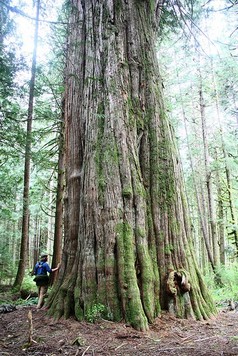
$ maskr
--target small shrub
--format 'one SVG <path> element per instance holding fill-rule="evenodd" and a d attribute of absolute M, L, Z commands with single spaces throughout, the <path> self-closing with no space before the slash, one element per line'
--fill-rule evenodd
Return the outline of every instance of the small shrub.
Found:
<path fill-rule="evenodd" d="M 30 298 L 26 300 L 20 298 L 18 299 L 14 302 L 14 305 L 19 306 L 19 305 L 22 306 L 27 306 L 36 305 L 38 303 L 38 299 L 37 297 L 33 297 L 31 298 Z"/>
<path fill-rule="evenodd" d="M 103 304 L 97 303 L 99 304 L 94 304 L 87 312 L 85 316 L 87 321 L 94 323 L 101 318 L 102 318 L 102 315 L 105 310 L 105 306 Z"/>
<path fill-rule="evenodd" d="M 36 285 L 34 281 L 33 282 L 33 277 L 28 275 L 27 274 L 24 278 L 21 288 L 22 290 L 29 291 L 29 293 L 36 290 Z"/>

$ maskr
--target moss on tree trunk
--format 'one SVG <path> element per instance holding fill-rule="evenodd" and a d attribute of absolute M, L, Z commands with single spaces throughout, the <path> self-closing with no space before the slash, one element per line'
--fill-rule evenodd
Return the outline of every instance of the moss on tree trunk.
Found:
<path fill-rule="evenodd" d="M 179 159 L 174 142 L 173 132 L 164 110 L 159 72 L 156 60 L 155 45 L 156 41 L 155 16 L 158 12 L 157 2 L 139 1 L 125 1 L 81 2 L 72 0 L 72 11 L 70 21 L 69 46 L 67 74 L 65 115 L 66 129 L 66 178 L 67 186 L 65 228 L 65 241 L 62 265 L 58 282 L 48 300 L 49 312 L 58 317 L 73 314 L 80 320 L 91 317 L 96 309 L 105 318 L 112 320 L 125 320 L 138 329 L 145 331 L 162 309 L 168 309 L 180 317 L 208 318 L 215 310 L 197 267 L 190 241 L 190 230 Z M 185 291 L 177 287 L 175 295 L 168 291 L 168 277 L 171 270 L 178 274 L 185 270 L 190 276 L 190 289 Z"/>

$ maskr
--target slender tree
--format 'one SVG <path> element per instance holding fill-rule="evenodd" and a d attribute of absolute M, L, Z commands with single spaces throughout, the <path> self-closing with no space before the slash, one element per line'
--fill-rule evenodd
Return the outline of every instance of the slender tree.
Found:
<path fill-rule="evenodd" d="M 24 133 L 21 126 L 17 120 L 21 115 L 20 105 L 18 99 L 19 91 L 16 83 L 15 78 L 24 65 L 24 61 L 19 59 L 17 55 L 19 47 L 13 39 L 14 36 L 15 24 L 13 20 L 9 15 L 8 0 L 0 3 L 0 167 L 0 241 L 0 253 L 3 258 L 1 262 L 5 273 L 1 275 L 1 281 L 6 283 L 5 277 L 7 277 L 7 283 L 12 283 L 12 279 L 15 274 L 15 262 L 18 257 L 18 230 L 17 217 L 18 213 L 17 204 L 19 198 L 17 192 L 21 187 L 21 183 L 19 177 L 22 173 L 21 169 L 22 163 L 21 155 Z M 8 228 L 5 227 L 7 222 Z M 9 250 L 6 249 L 9 245 Z"/>
<path fill-rule="evenodd" d="M 34 93 L 35 88 L 36 68 L 37 55 L 38 35 L 39 22 L 40 4 L 40 0 L 38 0 L 36 4 L 36 19 L 35 24 L 34 45 L 32 61 L 31 75 L 29 95 L 28 109 L 27 122 L 27 130 L 25 150 L 24 182 L 23 201 L 22 231 L 21 243 L 20 256 L 17 274 L 13 287 L 16 288 L 20 288 L 24 277 L 25 270 L 28 254 L 29 230 L 29 198 L 30 176 L 31 147 L 32 145 L 32 123 L 33 115 Z"/>
<path fill-rule="evenodd" d="M 201 78 L 201 73 L 199 69 L 200 82 L 199 89 L 199 103 L 201 119 L 202 133 L 203 141 L 204 155 L 205 173 L 206 177 L 205 178 L 208 201 L 209 223 L 210 227 L 211 245 L 213 250 L 213 254 L 214 266 L 218 265 L 218 248 L 217 229 L 215 216 L 214 205 L 214 201 L 212 187 L 212 179 L 211 172 L 209 164 L 209 154 L 208 149 L 207 130 L 206 123 L 205 108 L 205 104 L 204 100 L 202 83 Z"/>
<path fill-rule="evenodd" d="M 218 240 L 221 251 L 222 262 L 224 260 L 225 247 L 230 256 L 237 249 L 236 243 L 237 223 L 236 195 L 237 187 L 237 176 L 235 148 L 234 144 L 237 139 L 236 124 L 236 104 L 234 100 L 237 96 L 237 67 L 234 55 L 236 50 L 236 45 L 231 35 L 235 29 L 233 20 L 237 21 L 237 17 L 233 17 L 228 8 L 220 26 L 217 26 L 217 32 L 219 37 L 219 27 L 223 28 L 223 37 L 228 32 L 226 43 L 216 42 L 216 48 L 212 40 L 216 35 L 213 31 L 213 23 L 205 20 L 209 18 L 217 18 L 217 12 L 211 11 L 212 2 L 208 2 L 203 8 L 197 1 L 195 7 L 205 10 L 205 14 L 195 19 L 196 27 L 201 29 L 194 40 L 199 51 L 191 51 L 191 38 L 182 49 L 176 33 L 170 36 L 174 39 L 175 46 L 171 46 L 171 42 L 164 45 L 164 65 L 171 75 L 166 77 L 165 85 L 167 96 L 171 97 L 170 102 L 172 119 L 177 123 L 179 129 L 181 126 L 182 112 L 178 110 L 183 100 L 183 109 L 187 119 L 192 156 L 194 163 L 196 182 L 202 181 L 203 187 L 199 190 L 200 204 L 204 208 L 201 215 L 204 222 L 206 238 L 213 232 L 216 242 L 210 246 L 218 246 Z M 190 207 L 193 203 L 196 193 L 190 183 L 193 181 L 186 161 L 185 150 L 182 155 L 189 188 L 192 193 L 189 197 Z M 203 120 L 204 134 L 204 149 L 200 142 L 201 132 L 197 130 L 199 100 L 200 102 L 200 116 L 206 116 Z M 184 129 L 177 132 L 182 151 L 184 147 Z M 204 169 L 204 160 L 201 154 L 202 150 L 207 158 L 206 162 L 207 180 L 207 187 L 204 181 L 205 176 Z M 182 90 L 182 95 L 178 87 L 178 82 L 174 74 L 179 73 Z M 196 71 L 198 59 L 198 52 L 200 57 L 200 74 Z M 203 231 L 195 221 L 194 228 Z M 175 62 L 175 51 L 180 60 Z M 220 17 L 223 11 L 219 11 L 219 19 Z M 194 106 L 191 112 L 191 102 Z M 191 81 L 193 88 L 189 88 Z M 190 160 L 189 154 L 186 158 Z M 199 94 L 199 84 L 201 89 Z M 194 76 L 195 72 L 199 75 Z M 234 244 L 232 248 L 230 243 Z M 198 211 L 195 216 L 199 215 Z"/>
<path fill-rule="evenodd" d="M 218 220 L 219 240 L 219 246 L 220 258 L 221 264 L 225 265 L 226 261 L 225 247 L 226 245 L 225 222 L 226 224 L 225 217 L 224 197 L 222 180 L 219 168 L 219 166 L 216 170 L 216 175 L 217 195 L 217 204 L 218 210 L 217 214 Z M 216 148 L 216 161 L 219 162 L 218 154 Z"/>
<path fill-rule="evenodd" d="M 217 87 L 216 78 L 214 70 L 214 64 L 212 58 L 211 61 L 212 83 L 215 98 L 215 103 L 216 113 L 219 129 L 220 138 L 221 144 L 221 150 L 223 155 L 225 170 L 226 184 L 226 188 L 228 199 L 228 204 L 231 218 L 230 221 L 233 226 L 231 233 L 234 240 L 235 247 L 238 254 L 238 241 L 237 220 L 236 211 L 234 202 L 235 200 L 233 191 L 233 187 L 230 170 L 228 163 L 228 160 L 226 146 L 224 141 L 224 137 L 223 128 L 221 122 L 221 118 L 220 101 L 218 92 Z M 220 192 L 219 197 L 219 216 L 221 236 L 221 245 L 222 247 L 223 263 L 225 259 L 224 252 L 224 218 L 222 221 L 223 215 L 223 203 L 221 197 L 221 185 L 218 187 Z M 217 180 L 220 182 L 220 179 Z"/>
<path fill-rule="evenodd" d="M 201 199 L 198 187 L 197 179 L 193 159 L 191 146 L 189 138 L 189 132 L 188 128 L 184 102 L 183 103 L 183 98 L 179 74 L 178 70 L 176 67 L 176 75 L 178 82 L 180 101 L 181 109 L 181 113 L 183 121 L 186 137 L 186 141 L 188 153 L 188 158 L 190 166 L 191 172 L 191 176 L 193 184 L 193 187 L 195 194 L 197 206 L 197 212 L 200 223 L 201 232 L 202 236 L 206 249 L 209 263 L 211 264 L 213 271 L 215 271 L 214 259 L 211 251 L 207 224 L 205 219 L 205 215 L 202 208 Z M 174 55 L 178 67 L 178 63 L 176 53 Z M 198 251 L 202 260 L 202 250 Z M 194 117 L 194 104 L 192 101 L 193 113 Z M 193 92 L 193 88 L 191 86 L 191 92 Z"/>
<path fill-rule="evenodd" d="M 62 110 L 62 120 L 60 126 L 59 144 L 58 167 L 57 191 L 56 196 L 55 224 L 54 235 L 53 257 L 52 262 L 52 266 L 56 266 L 61 260 L 62 249 L 63 239 L 63 201 L 64 197 L 65 177 L 64 151 L 64 110 Z M 52 285 L 56 279 L 57 275 L 52 273 L 51 278 Z M 62 100 L 63 108 L 64 106 L 64 100 Z"/>
<path fill-rule="evenodd" d="M 184 125 L 186 133 L 186 138 L 187 142 L 189 159 L 190 163 L 193 182 L 196 198 L 197 203 L 198 215 L 200 222 L 201 229 L 203 240 L 205 244 L 208 257 L 208 259 L 212 267 L 213 271 L 215 271 L 213 256 L 211 251 L 210 246 L 208 235 L 208 231 L 202 210 L 203 210 L 201 205 L 199 192 L 196 180 L 196 176 L 194 166 L 189 139 L 189 137 L 185 114 L 183 111 Z M 201 252 L 200 250 L 200 254 L 202 254 Z"/>

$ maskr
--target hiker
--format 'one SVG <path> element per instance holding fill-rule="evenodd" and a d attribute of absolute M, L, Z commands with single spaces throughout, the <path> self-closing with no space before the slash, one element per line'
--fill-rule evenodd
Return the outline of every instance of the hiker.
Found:
<path fill-rule="evenodd" d="M 54 272 L 58 270 L 60 266 L 60 264 L 58 264 L 56 268 L 51 269 L 51 268 L 47 262 L 48 258 L 48 254 L 42 254 L 40 257 L 40 261 L 36 263 L 35 267 L 34 268 L 34 272 L 33 272 L 35 276 L 34 281 L 35 281 L 38 288 L 38 300 L 37 309 L 39 309 L 43 306 L 44 302 L 44 298 L 46 293 L 48 289 L 49 281 L 49 276 L 46 272 L 50 273 Z"/>

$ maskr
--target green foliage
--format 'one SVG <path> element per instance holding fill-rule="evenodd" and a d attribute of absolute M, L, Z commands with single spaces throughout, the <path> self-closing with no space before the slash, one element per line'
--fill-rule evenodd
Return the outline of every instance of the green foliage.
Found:
<path fill-rule="evenodd" d="M 214 275 L 210 272 L 207 273 L 205 277 L 205 281 L 209 287 L 210 290 L 213 298 L 219 307 L 220 304 L 221 306 L 224 301 L 232 299 L 233 300 L 237 301 L 238 299 L 238 265 L 237 263 L 229 266 L 225 266 L 223 265 L 219 267 L 217 267 L 217 274 L 220 276 L 221 280 L 221 286 L 217 286 L 216 283 Z"/>
<path fill-rule="evenodd" d="M 102 314 L 104 313 L 106 309 L 104 305 L 99 303 L 92 305 L 92 307 L 87 311 L 85 316 L 87 321 L 94 323 L 101 318 L 102 318 Z"/>
<path fill-rule="evenodd" d="M 20 295 L 19 290 L 12 288 L 9 286 L 0 285 L 0 304 L 12 304 L 17 306 L 21 305 L 22 306 L 28 306 L 37 304 L 38 300 L 38 297 L 31 297 L 31 295 L 36 294 L 37 290 L 35 283 L 33 282 L 33 278 L 28 275 L 24 278 L 23 283 L 21 289 L 21 293 Z M 1 277 L 1 282 L 3 282 L 3 280 Z"/>
<path fill-rule="evenodd" d="M 237 129 L 237 110 L 238 78 L 237 55 L 237 40 L 235 44 L 235 30 L 237 23 L 237 15 L 231 8 L 226 11 L 210 11 L 213 7 L 217 10 L 218 2 L 212 0 L 202 6 L 200 1 L 194 2 L 196 23 L 188 27 L 193 37 L 189 36 L 185 39 L 181 30 L 179 35 L 170 33 L 170 37 L 163 41 L 160 50 L 160 60 L 164 82 L 166 102 L 179 144 L 186 184 L 186 190 L 195 237 L 201 239 L 201 219 L 208 225 L 207 193 L 204 158 L 204 139 L 201 121 L 200 90 L 203 94 L 206 123 L 204 126 L 208 152 L 207 170 L 211 184 L 212 198 L 216 214 L 215 223 L 219 229 L 217 236 L 224 236 L 225 244 L 225 253 L 227 260 L 237 255 L 237 250 L 235 240 L 237 230 L 238 200 L 237 196 L 238 188 Z M 219 6 L 224 9 L 226 3 L 221 1 Z M 218 42 L 217 39 L 222 37 L 224 41 Z M 214 31 L 214 25 L 220 23 Z M 199 200 L 201 206 L 197 207 Z M 200 257 L 203 252 L 199 251 Z M 230 36 L 232 32 L 234 36 Z"/>
<path fill-rule="evenodd" d="M 36 286 L 34 281 L 33 283 L 33 277 L 29 275 L 25 275 L 21 288 L 21 289 L 25 291 L 29 291 L 29 293 L 35 290 L 36 290 Z"/>
<path fill-rule="evenodd" d="M 2 284 L 11 284 L 16 273 L 16 266 L 18 262 L 21 231 L 22 208 L 23 204 L 22 197 L 23 187 L 24 165 L 27 113 L 27 108 L 29 97 L 29 83 L 25 78 L 29 77 L 29 68 L 26 67 L 24 58 L 19 57 L 17 47 L 21 40 L 14 31 L 14 16 L 8 12 L 9 0 L 5 0 L 4 4 L 0 4 L 0 128 L 0 255 L 1 259 L 0 266 L 0 279 Z M 49 218 L 54 214 L 56 183 L 56 172 L 60 131 L 62 126 L 61 119 L 61 102 L 63 89 L 63 65 L 64 57 L 62 47 L 65 39 L 64 35 L 66 30 L 62 27 L 61 32 L 54 30 L 54 40 L 50 39 L 52 46 L 56 47 L 56 35 L 57 37 L 57 53 L 52 49 L 53 56 L 46 65 L 46 56 L 42 65 L 38 59 L 37 65 L 36 88 L 34 95 L 34 102 L 33 125 L 31 140 L 32 147 L 31 154 L 30 209 L 29 233 L 30 261 L 33 257 L 32 248 L 34 239 L 40 238 L 39 246 L 46 245 L 49 227 Z M 25 281 L 24 290 L 32 289 L 29 281 Z"/>
<path fill-rule="evenodd" d="M 7 232 L 4 227 L 0 225 L 0 281 L 1 285 L 8 284 L 10 284 L 16 272 L 16 267 L 12 258 L 12 254 L 10 250 L 11 248 L 11 244 L 16 243 L 17 243 L 17 240 L 11 231 Z"/>
<path fill-rule="evenodd" d="M 201 0 L 194 1 L 188 0 L 180 0 L 182 1 L 174 0 L 165 0 L 163 4 L 161 16 L 160 21 L 160 38 L 164 39 L 168 37 L 172 33 L 176 33 L 176 35 L 181 34 L 181 28 L 185 37 L 191 37 L 191 29 L 190 29 L 193 25 L 196 19 L 200 16 L 201 12 Z"/>
<path fill-rule="evenodd" d="M 26 306 L 37 305 L 38 301 L 38 297 L 32 297 L 34 298 L 30 298 L 25 300 L 26 299 L 20 299 L 22 298 L 17 299 L 13 304 L 17 306 L 21 305 L 22 306 Z"/>
<path fill-rule="evenodd" d="M 38 301 L 38 297 L 32 297 L 28 299 L 25 299 L 19 298 L 15 300 L 14 301 L 15 296 L 15 292 L 13 291 L 5 293 L 0 293 L 0 305 L 5 304 L 9 304 L 17 306 L 26 306 L 37 305 Z"/>
<path fill-rule="evenodd" d="M 16 73 L 22 65 L 22 58 L 17 58 L 16 51 L 16 47 L 14 41 L 12 41 L 12 44 L 10 39 L 14 31 L 14 22 L 10 18 L 8 10 L 6 6 L 7 4 L 0 3 L 0 35 L 1 33 L 0 42 L 0 96 L 1 100 L 12 95 L 13 94 L 13 90 L 15 86 L 14 81 L 14 77 Z M 9 3 L 9 0 L 6 0 L 6 3 Z"/>

